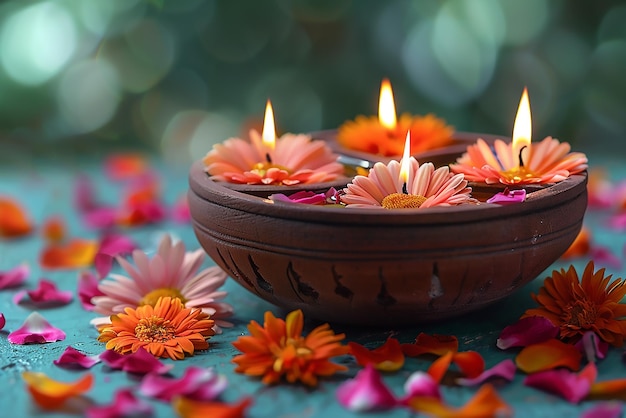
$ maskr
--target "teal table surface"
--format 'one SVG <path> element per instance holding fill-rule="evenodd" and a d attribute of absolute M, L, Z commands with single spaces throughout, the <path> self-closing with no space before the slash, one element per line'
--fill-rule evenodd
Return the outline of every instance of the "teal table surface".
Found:
<path fill-rule="evenodd" d="M 0 290 L 0 311 L 6 316 L 6 325 L 0 333 L 0 405 L 11 413 L 1 412 L 1 416 L 29 417 L 43 414 L 32 402 L 20 374 L 26 370 L 43 372 L 56 379 L 64 381 L 75 380 L 87 371 L 60 368 L 52 364 L 69 345 L 89 355 L 96 355 L 104 351 L 104 344 L 97 341 L 97 331 L 89 322 L 96 314 L 83 310 L 76 296 L 70 305 L 38 310 L 49 322 L 68 333 L 65 341 L 43 344 L 15 345 L 8 342 L 7 334 L 18 328 L 33 309 L 26 305 L 16 305 L 11 298 L 21 289 L 33 289 L 41 277 L 53 280 L 61 290 L 77 291 L 78 270 L 43 270 L 37 260 L 44 243 L 37 229 L 32 235 L 20 239 L 0 240 L 0 272 L 24 262 L 29 264 L 31 272 L 25 285 L 16 289 Z M 172 374 L 179 377 L 188 366 L 211 367 L 228 378 L 229 385 L 223 395 L 224 401 L 233 401 L 249 395 L 255 401 L 248 411 L 250 417 L 310 417 L 365 416 L 347 411 L 337 402 L 335 392 L 339 384 L 357 373 L 360 368 L 349 355 L 337 359 L 348 367 L 348 371 L 322 380 L 317 388 L 311 389 L 298 385 L 265 386 L 259 380 L 235 373 L 231 359 L 238 353 L 231 344 L 239 336 L 247 334 L 246 326 L 251 319 L 262 323 L 264 311 L 269 310 L 282 317 L 287 313 L 250 294 L 229 278 L 225 287 L 229 294 L 226 300 L 235 308 L 234 326 L 210 339 L 211 348 L 181 361 L 163 360 L 167 364 L 173 364 Z M 404 343 L 413 342 L 419 333 L 455 335 L 459 340 L 461 350 L 476 350 L 484 357 L 488 368 L 505 359 L 514 359 L 516 351 L 500 351 L 495 344 L 501 329 L 516 321 L 527 308 L 535 305 L 530 296 L 530 292 L 537 292 L 547 274 L 572 262 L 558 261 L 536 280 L 506 299 L 480 311 L 454 319 L 404 328 L 370 329 L 331 324 L 335 332 L 346 332 L 346 341 L 355 341 L 371 348 L 379 347 L 391 334 Z M 38 226 L 51 215 L 61 215 L 68 225 L 68 235 L 73 237 L 96 238 L 98 233 L 83 226 L 72 204 L 72 184 L 77 173 L 85 173 L 93 179 L 103 200 L 114 203 L 119 194 L 118 188 L 103 176 L 101 163 L 72 164 L 0 168 L 0 195 L 13 196 L 24 205 Z M 593 406 L 594 402 L 586 401 L 574 406 L 558 397 L 523 385 L 524 374 L 518 371 L 512 383 L 495 384 L 499 394 L 514 410 L 517 417 L 573 417 Z M 140 248 L 150 255 L 154 253 L 159 236 L 168 233 L 183 241 L 189 251 L 199 248 L 191 226 L 168 221 L 159 224 L 126 229 L 122 232 L 133 238 Z M 136 389 L 140 378 L 120 371 L 112 371 L 101 363 L 89 370 L 95 376 L 95 384 L 86 395 L 88 401 L 99 404 L 110 403 L 116 390 L 127 387 Z M 602 211 L 588 211 L 584 222 L 593 232 L 594 243 L 607 247 L 621 259 L 626 234 L 605 227 L 607 213 Z M 187 169 L 155 162 L 161 178 L 165 202 L 170 205 L 187 190 Z M 403 384 L 412 372 L 427 369 L 432 360 L 420 358 L 408 358 L 401 371 L 383 375 L 384 380 L 398 396 L 403 393 Z M 607 358 L 598 362 L 599 380 L 626 377 L 626 368 L 622 359 L 623 349 L 611 348 Z M 442 394 L 448 404 L 461 406 L 476 392 L 476 388 L 443 385 Z M 166 417 L 175 415 L 169 404 L 139 396 L 154 406 L 154 416 Z M 626 173 L 618 162 L 604 159 L 602 163 L 616 179 L 626 177 Z M 383 414 L 389 417 L 407 417 L 416 415 L 405 409 L 396 409 Z M 63 410 L 45 414 L 50 417 L 71 416 L 72 411 Z M 608 266 L 607 271 L 623 278 L 624 270 Z M 305 324 L 308 331 L 320 323 L 308 317 Z M 573 260 L 580 273 L 588 259 Z M 205 267 L 214 264 L 207 256 Z"/>

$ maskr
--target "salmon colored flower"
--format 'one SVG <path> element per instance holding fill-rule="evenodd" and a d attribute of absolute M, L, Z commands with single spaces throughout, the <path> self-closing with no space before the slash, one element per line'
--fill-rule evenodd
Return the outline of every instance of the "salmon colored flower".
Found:
<path fill-rule="evenodd" d="M 218 289 L 226 282 L 226 273 L 219 267 L 210 267 L 197 273 L 204 260 L 204 253 L 202 249 L 187 253 L 185 244 L 181 241 L 174 243 L 169 235 L 165 235 L 161 240 L 156 254 L 150 259 L 143 251 L 135 250 L 132 255 L 135 266 L 120 257 L 115 258 L 129 277 L 111 273 L 110 279 L 101 281 L 97 289 L 104 295 L 92 297 L 95 312 L 108 316 L 123 312 L 125 308 L 147 305 L 153 305 L 161 297 L 167 296 L 180 299 L 186 307 L 203 309 L 218 326 L 233 326 L 223 319 L 232 315 L 233 309 L 229 304 L 222 302 L 227 293 Z M 93 323 L 99 326 L 108 323 L 108 318 L 96 318 Z"/>
<path fill-rule="evenodd" d="M 511 185 L 530 184 L 537 183 L 542 184 L 559 182 L 567 178 L 571 175 L 581 173 L 587 169 L 587 158 L 584 153 L 576 152 L 570 153 L 571 146 L 565 142 L 561 143 L 551 137 L 547 137 L 540 142 L 533 144 L 522 165 L 518 165 L 522 155 L 516 155 L 511 143 L 506 143 L 498 138 L 494 143 L 495 153 L 484 140 L 478 139 L 476 144 L 468 146 L 467 152 L 457 159 L 456 163 L 449 166 L 454 173 L 463 173 L 467 180 L 492 184 L 501 183 Z"/>
<path fill-rule="evenodd" d="M 408 182 L 404 182 L 400 175 L 401 163 L 393 159 L 387 166 L 380 162 L 376 163 L 367 176 L 356 176 L 347 186 L 344 190 L 345 194 L 341 196 L 341 202 L 346 204 L 348 208 L 354 207 L 380 209 L 428 208 L 438 206 L 449 206 L 475 202 L 470 196 L 471 190 L 462 174 L 453 175 L 446 165 L 435 170 L 433 163 L 427 163 L 420 165 L 414 157 L 410 157 Z"/>
<path fill-rule="evenodd" d="M 232 345 L 243 353 L 232 360 L 237 365 L 236 372 L 242 373 L 253 376 L 262 376 L 263 383 L 268 384 L 277 383 L 284 375 L 289 383 L 300 381 L 309 386 L 316 386 L 319 376 L 329 376 L 338 371 L 348 370 L 345 366 L 335 364 L 329 361 L 333 357 L 349 353 L 349 347 L 339 344 L 346 335 L 333 333 L 328 324 L 320 325 L 305 336 L 302 336 L 303 324 L 303 314 L 300 309 L 287 314 L 286 321 L 275 317 L 270 311 L 265 313 L 263 327 L 255 321 L 249 322 L 248 329 L 251 335 L 239 337 Z"/>
<path fill-rule="evenodd" d="M 250 143 L 240 138 L 231 138 L 220 144 L 216 144 L 203 160 L 207 172 L 214 180 L 243 184 L 287 185 L 306 184 L 332 181 L 343 174 L 343 166 L 337 161 L 338 155 L 333 152 L 323 140 L 314 140 L 308 135 L 285 134 L 276 141 L 274 149 L 271 149 L 264 144 L 259 133 L 255 130 L 250 130 Z"/>
<path fill-rule="evenodd" d="M 60 408 L 70 398 L 81 395 L 89 390 L 93 383 L 93 376 L 87 373 L 75 382 L 67 383 L 54 380 L 42 373 L 26 371 L 22 373 L 22 377 L 26 384 L 28 390 L 36 404 L 41 408 L 47 410 L 52 410 Z"/>
<path fill-rule="evenodd" d="M 178 298 L 165 297 L 159 299 L 154 306 L 150 305 L 144 305 L 135 309 L 127 307 L 123 313 L 111 316 L 111 324 L 100 327 L 98 340 L 106 343 L 106 350 L 114 350 L 122 354 L 134 353 L 141 347 L 157 357 L 168 357 L 174 360 L 181 360 L 187 355 L 193 355 L 196 350 L 202 350 L 210 348 L 207 341 L 215 332 L 211 329 L 214 324 L 207 314 L 198 309 L 186 308 Z"/>
<path fill-rule="evenodd" d="M 233 404 L 214 401 L 199 401 L 190 399 L 183 397 L 176 397 L 172 403 L 172 407 L 181 418 L 204 418 L 208 417 L 215 418 L 243 418 L 246 414 L 246 410 L 252 403 L 252 398 L 246 397 Z"/>
<path fill-rule="evenodd" d="M 600 339 L 616 347 L 622 347 L 626 333 L 626 305 L 620 302 L 626 294 L 626 284 L 621 278 L 611 281 L 612 275 L 605 276 L 605 268 L 594 272 L 594 264 L 592 260 L 587 265 L 580 280 L 578 274 L 572 265 L 568 269 L 554 270 L 551 277 L 546 278 L 543 286 L 533 298 L 540 306 L 526 311 L 523 316 L 544 316 L 560 328 L 560 337 L 567 341 L 577 342 L 587 330 L 595 332 Z"/>
<path fill-rule="evenodd" d="M 28 234 L 33 230 L 33 225 L 27 213 L 18 202 L 13 199 L 8 197 L 0 196 L 0 238 L 13 238 L 23 236 Z"/>
<path fill-rule="evenodd" d="M 338 128 L 337 139 L 339 144 L 348 149 L 386 156 L 397 156 L 402 155 L 407 132 L 410 131 L 412 152 L 418 153 L 448 145 L 452 139 L 454 128 L 441 119 L 432 114 L 422 116 L 405 113 L 398 120 L 395 128 L 389 129 L 381 124 L 377 116 L 358 116 L 352 121 L 347 121 Z"/>
<path fill-rule="evenodd" d="M 395 338 L 390 337 L 383 345 L 372 350 L 370 350 L 357 343 L 353 342 L 348 343 L 352 354 L 355 358 L 358 364 L 362 366 L 372 364 L 376 370 L 391 372 L 399 370 L 404 364 L 404 356 L 399 341 Z"/>

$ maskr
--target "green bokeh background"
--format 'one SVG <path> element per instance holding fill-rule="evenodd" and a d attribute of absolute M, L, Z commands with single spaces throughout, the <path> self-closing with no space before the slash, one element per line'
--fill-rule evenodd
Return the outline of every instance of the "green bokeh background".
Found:
<path fill-rule="evenodd" d="M 618 1 L 514 0 L 388 0 L 273 0 L 269 1 L 139 0 L 49 0 L 45 1 L 7 1 L 0 4 L 0 152 L 0 163 L 16 163 L 84 157 L 116 149 L 144 149 L 161 155 L 168 161 L 185 164 L 201 157 L 214 144 L 232 136 L 244 136 L 249 126 L 261 120 L 267 97 L 273 101 L 278 132 L 301 132 L 335 128 L 359 114 L 375 114 L 381 78 L 388 77 L 393 85 L 398 113 L 435 113 L 460 130 L 510 135 L 521 90 L 528 85 L 533 113 L 534 141 L 550 135 L 572 143 L 575 149 L 589 153 L 625 151 L 626 123 L 626 5 Z"/>

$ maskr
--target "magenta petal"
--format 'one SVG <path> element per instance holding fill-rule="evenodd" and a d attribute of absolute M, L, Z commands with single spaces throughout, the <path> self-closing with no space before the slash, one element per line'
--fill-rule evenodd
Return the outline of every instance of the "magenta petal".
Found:
<path fill-rule="evenodd" d="M 113 260 L 115 256 L 132 253 L 136 246 L 130 238 L 126 236 L 118 234 L 111 234 L 104 237 L 100 242 L 99 250 L 95 257 L 94 264 L 100 278 L 106 277 L 111 269 Z"/>
<path fill-rule="evenodd" d="M 142 348 L 139 348 L 135 353 L 124 355 L 118 353 L 112 350 L 107 350 L 100 354 L 99 358 L 108 366 L 114 369 L 122 370 L 130 373 L 141 374 L 153 373 L 162 374 L 169 372 L 173 367 L 173 365 L 166 365 Z"/>
<path fill-rule="evenodd" d="M 558 335 L 559 329 L 546 318 L 539 316 L 531 316 L 519 320 L 515 323 L 504 328 L 497 340 L 497 347 L 504 350 L 513 347 L 523 347 L 545 341 L 554 338 Z"/>
<path fill-rule="evenodd" d="M 39 305 L 64 305 L 69 303 L 73 300 L 73 295 L 71 291 L 62 291 L 58 289 L 54 283 L 48 280 L 40 279 L 37 289 L 19 292 L 15 295 L 13 299 L 15 303 L 19 303 L 23 302 L 23 297 L 27 295 L 32 303 Z"/>
<path fill-rule="evenodd" d="M 169 378 L 153 374 L 149 374 L 144 377 L 139 388 L 143 395 L 169 402 L 176 396 L 184 396 L 191 399 L 201 401 L 208 401 L 216 399 L 225 389 L 227 385 L 227 381 L 225 376 L 217 374 L 213 368 L 201 368 L 192 366 L 187 368 L 181 378 Z"/>
<path fill-rule="evenodd" d="M 612 229 L 618 230 L 621 231 L 626 230 L 626 213 L 622 213 L 615 215 L 609 219 L 608 224 L 608 226 Z"/>
<path fill-rule="evenodd" d="M 309 191 L 299 191 L 288 196 L 280 193 L 270 195 L 268 199 L 275 201 L 281 201 L 286 202 L 317 205 L 326 203 L 326 193 L 316 193 Z"/>
<path fill-rule="evenodd" d="M 364 412 L 388 410 L 398 405 L 398 401 L 384 383 L 380 375 L 372 365 L 368 364 L 365 368 L 359 371 L 355 377 L 341 384 L 336 391 L 336 396 L 340 404 L 345 408 L 354 412 Z"/>
<path fill-rule="evenodd" d="M 590 255 L 593 260 L 598 264 L 605 266 L 610 267 L 617 270 L 621 269 L 622 265 L 621 259 L 612 253 L 608 248 L 600 246 L 592 246 L 590 249 Z"/>
<path fill-rule="evenodd" d="M 85 310 L 92 311 L 94 306 L 91 302 L 92 297 L 105 295 L 98 289 L 99 279 L 90 271 L 85 270 L 80 272 L 79 277 L 77 293 L 82 306 Z"/>
<path fill-rule="evenodd" d="M 187 197 L 188 196 L 184 195 L 173 204 L 171 216 L 173 221 L 177 223 L 189 223 L 191 220 L 191 216 Z"/>
<path fill-rule="evenodd" d="M 54 360 L 53 363 L 58 366 L 78 366 L 85 369 L 90 368 L 101 361 L 98 356 L 89 356 L 77 350 L 70 346 L 68 346 L 58 359 Z"/>
<path fill-rule="evenodd" d="M 514 362 L 510 359 L 506 359 L 480 374 L 480 375 L 474 378 L 459 378 L 455 380 L 459 385 L 466 386 L 474 386 L 479 385 L 492 378 L 501 378 L 509 381 L 513 380 L 517 368 Z"/>
<path fill-rule="evenodd" d="M 609 348 L 609 344 L 603 341 L 592 331 L 589 331 L 584 333 L 582 338 L 574 345 L 580 352 L 584 354 L 588 362 L 595 362 L 596 358 L 600 359 L 604 359 L 607 353 Z"/>
<path fill-rule="evenodd" d="M 116 222 L 117 216 L 117 209 L 110 207 L 102 207 L 98 208 L 95 208 L 83 213 L 83 222 L 88 228 L 99 229 L 109 228 L 114 226 Z"/>
<path fill-rule="evenodd" d="M 61 330 L 54 327 L 49 323 L 37 312 L 32 312 L 26 319 L 21 327 L 8 335 L 8 341 L 14 344 L 41 343 L 51 342 L 65 340 L 66 334 Z"/>
<path fill-rule="evenodd" d="M 416 371 L 410 375 L 404 385 L 405 395 L 402 402 L 405 402 L 415 397 L 425 397 L 441 399 L 441 395 L 438 384 L 432 376 L 425 372 L 421 371 Z"/>
<path fill-rule="evenodd" d="M 572 403 L 578 403 L 589 394 L 592 382 L 586 377 L 565 369 L 555 369 L 535 373 L 528 375 L 524 380 L 524 385 L 549 392 L 558 395 Z"/>
<path fill-rule="evenodd" d="M 115 394 L 113 401 L 108 405 L 100 405 L 92 406 L 87 409 L 85 414 L 87 418 L 109 418 L 132 417 L 145 417 L 152 416 L 153 412 L 152 406 L 147 403 L 136 398 L 130 389 L 120 389 Z"/>
<path fill-rule="evenodd" d="M 3 329 L 6 324 L 6 320 L 4 314 L 2 313 L 0 313 L 0 330 Z"/>
<path fill-rule="evenodd" d="M 486 201 L 488 203 L 492 203 L 504 205 L 524 202 L 526 197 L 526 189 L 514 190 L 510 190 L 506 189 L 502 192 L 497 193 Z"/>
<path fill-rule="evenodd" d="M 622 417 L 622 404 L 618 402 L 601 402 L 587 409 L 581 413 L 580 418 L 618 418 Z"/>
<path fill-rule="evenodd" d="M 0 289 L 11 288 L 19 286 L 24 283 L 30 272 L 30 267 L 26 264 L 21 264 L 16 267 L 7 271 L 3 272 L 0 271 Z"/>

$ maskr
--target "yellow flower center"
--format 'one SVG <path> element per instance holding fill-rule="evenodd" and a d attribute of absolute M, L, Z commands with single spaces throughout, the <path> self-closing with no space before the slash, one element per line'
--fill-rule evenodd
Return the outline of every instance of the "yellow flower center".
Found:
<path fill-rule="evenodd" d="M 173 339 L 176 335 L 175 329 L 172 325 L 169 320 L 155 316 L 140 319 L 134 330 L 136 338 L 144 342 L 156 342 L 163 343 Z"/>
<path fill-rule="evenodd" d="M 296 339 L 292 338 L 288 338 L 277 354 L 273 364 L 273 369 L 276 373 L 282 371 L 284 367 L 290 368 L 294 365 L 292 364 L 300 359 L 308 359 L 313 354 L 313 350 L 312 350 L 304 344 L 304 339 L 300 338 Z"/>
<path fill-rule="evenodd" d="M 264 162 L 266 163 L 258 163 L 254 165 L 252 170 L 251 171 L 257 174 L 262 177 L 266 177 L 265 176 L 267 172 L 270 168 L 276 168 L 280 170 L 286 171 L 288 174 L 292 174 L 291 170 L 288 168 L 280 165 Z"/>
<path fill-rule="evenodd" d="M 590 329 L 596 323 L 597 317 L 597 310 L 595 305 L 586 299 L 581 300 L 577 300 L 572 304 L 566 307 L 563 317 L 565 326 L 571 327 L 571 326 L 583 329 Z"/>
<path fill-rule="evenodd" d="M 525 167 L 521 167 L 502 172 L 501 173 L 502 177 L 507 178 L 508 182 L 512 184 L 519 183 L 525 180 L 537 177 L 537 175 Z"/>
<path fill-rule="evenodd" d="M 415 195 L 400 193 L 392 193 L 384 198 L 381 203 L 382 207 L 386 209 L 396 209 L 415 208 L 419 208 L 427 199 L 426 197 L 419 195 Z"/>
<path fill-rule="evenodd" d="M 174 288 L 158 288 L 146 294 L 140 301 L 138 305 L 140 306 L 149 305 L 154 307 L 159 299 L 160 298 L 164 297 L 179 298 L 183 305 L 185 305 L 187 301 L 178 289 Z"/>

